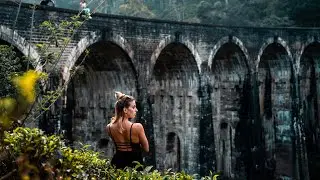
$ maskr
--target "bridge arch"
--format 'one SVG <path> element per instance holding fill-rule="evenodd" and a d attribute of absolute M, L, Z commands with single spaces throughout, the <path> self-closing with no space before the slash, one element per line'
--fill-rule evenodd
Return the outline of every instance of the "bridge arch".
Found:
<path fill-rule="evenodd" d="M 192 135 L 200 132 L 199 124 L 200 120 L 200 101 L 198 95 L 200 84 L 200 71 L 199 67 L 200 63 L 200 58 L 194 45 L 188 40 L 183 38 L 179 42 L 170 36 L 168 36 L 160 41 L 159 45 L 153 53 L 151 58 L 150 71 L 150 79 L 148 89 L 148 94 L 152 97 L 153 101 L 151 106 L 152 110 L 154 133 L 158 140 L 155 142 L 156 152 L 157 168 L 162 169 L 166 167 L 163 163 L 167 156 L 162 152 L 166 152 L 166 148 L 164 145 L 167 139 L 165 132 L 179 132 L 178 136 L 181 141 L 181 165 L 186 172 L 193 173 L 197 172 L 199 158 L 198 155 L 199 137 Z M 189 150 L 196 152 L 192 154 L 188 153 Z M 184 137 L 192 137 L 193 138 L 186 138 Z"/>
<path fill-rule="evenodd" d="M 193 43 L 186 39 L 182 37 L 182 40 L 177 42 L 175 39 L 175 37 L 171 35 L 164 37 L 159 43 L 155 50 L 153 52 L 151 56 L 151 66 L 150 75 L 154 74 L 153 73 L 156 62 L 158 59 L 162 51 L 170 44 L 175 43 L 179 43 L 185 46 L 190 51 L 194 58 L 196 62 L 199 74 L 201 73 L 201 69 L 200 67 L 201 63 L 201 59 L 198 52 L 195 47 Z"/>
<path fill-rule="evenodd" d="M 39 62 L 40 57 L 37 51 L 36 50 L 35 46 L 30 43 L 24 38 L 19 35 L 16 30 L 13 33 L 13 30 L 3 25 L 0 25 L 0 39 L 1 39 L 16 47 L 17 49 L 23 53 L 23 55 L 28 56 L 29 52 L 29 47 L 30 49 L 30 57 L 36 61 L 31 61 L 32 66 L 36 69 L 38 70 L 41 68 Z"/>
<path fill-rule="evenodd" d="M 62 76 L 65 81 L 69 80 L 70 76 L 70 70 L 73 68 L 77 61 L 86 49 L 92 45 L 100 41 L 108 41 L 113 43 L 120 47 L 128 56 L 129 57 L 132 64 L 133 64 L 134 71 L 137 75 L 137 71 L 136 69 L 137 65 L 133 62 L 134 53 L 131 46 L 125 38 L 117 34 L 112 34 L 114 35 L 109 36 L 109 38 L 103 38 L 103 36 L 101 32 L 93 32 L 89 35 L 84 37 L 78 42 L 77 46 L 73 48 L 67 60 L 68 64 L 64 67 L 63 72 L 63 76 Z"/>
<path fill-rule="evenodd" d="M 64 124 L 65 128 L 70 140 L 75 144 L 79 141 L 94 145 L 92 147 L 103 151 L 109 157 L 113 156 L 112 148 L 114 144 L 110 143 L 105 147 L 99 147 L 98 143 L 104 136 L 104 128 L 114 114 L 114 103 L 116 100 L 114 97 L 114 91 L 122 91 L 123 93 L 137 97 L 139 93 L 138 88 L 137 73 L 134 65 L 132 61 L 133 55 L 131 48 L 125 39 L 117 35 L 112 36 L 108 38 L 104 38 L 100 33 L 94 32 L 80 40 L 77 46 L 73 50 L 69 58 L 68 64 L 64 68 L 63 77 L 65 81 L 69 81 L 66 97 L 66 115 L 71 121 Z M 80 70 L 72 77 L 70 71 L 75 66 Z M 86 49 L 89 49 L 89 54 L 86 54 Z"/>
<path fill-rule="evenodd" d="M 312 46 L 313 45 L 318 43 L 319 45 L 320 43 L 320 41 L 316 39 L 314 38 L 316 37 L 311 37 L 313 38 L 309 38 L 306 42 L 302 44 L 302 46 L 299 51 L 297 55 L 297 61 L 296 63 L 298 67 L 297 69 L 297 73 L 300 74 L 301 72 L 300 73 L 301 69 L 301 62 L 302 64 L 301 59 L 302 59 L 304 54 L 308 47 Z"/>
<path fill-rule="evenodd" d="M 246 63 L 245 61 L 247 67 L 245 68 L 249 68 L 250 62 L 249 64 L 249 60 L 250 60 L 248 51 L 244 45 L 244 43 L 238 38 L 234 36 L 230 37 L 226 36 L 226 37 L 221 38 L 214 46 L 210 53 L 208 61 L 208 65 L 210 70 L 212 70 L 212 68 L 213 60 L 216 55 L 223 45 L 227 44 L 228 43 L 232 43 L 238 46 L 244 55 L 246 59 Z"/>
<path fill-rule="evenodd" d="M 234 169 L 236 149 L 231 147 L 235 147 L 235 140 L 236 128 L 231 124 L 237 124 L 240 120 L 244 119 L 242 114 L 240 112 L 240 108 L 246 103 L 251 103 L 249 102 L 242 102 L 241 100 L 247 87 L 246 84 L 250 83 L 249 75 L 251 71 L 248 51 L 241 40 L 234 36 L 227 36 L 221 38 L 215 45 L 211 51 L 208 61 L 208 66 L 209 66 L 211 78 L 209 84 L 213 87 L 210 95 L 210 99 L 212 103 L 212 111 L 213 131 L 218 138 L 215 138 L 215 147 L 218 153 L 216 154 L 217 168 L 218 171 L 223 171 L 225 176 L 232 177 Z"/>
<path fill-rule="evenodd" d="M 269 38 L 262 46 L 258 54 L 256 64 L 257 83 L 259 103 L 259 109 L 263 130 L 265 132 L 263 135 L 265 140 L 266 160 L 276 162 L 275 172 L 281 174 L 285 177 L 292 177 L 294 171 L 291 165 L 293 164 L 293 154 L 291 150 L 292 144 L 293 142 L 291 138 L 292 126 L 292 84 L 291 79 L 295 72 L 294 67 L 293 57 L 287 42 L 279 37 L 272 38 Z"/>
<path fill-rule="evenodd" d="M 288 56 L 292 67 L 293 63 L 293 57 L 287 42 L 280 37 L 273 38 L 271 37 L 267 39 L 266 42 L 264 42 L 260 49 L 258 53 L 256 62 L 255 63 L 255 71 L 257 71 L 258 70 L 261 59 L 262 56 L 265 51 L 266 48 L 270 45 L 274 43 L 279 44 L 285 49 Z"/>
<path fill-rule="evenodd" d="M 318 161 L 319 163 L 320 158 L 319 145 L 317 137 L 319 136 L 318 130 L 320 126 L 318 122 L 320 118 L 319 115 L 319 109 L 320 99 L 319 86 L 320 82 L 319 77 L 320 67 L 319 69 L 320 61 L 320 42 L 314 38 L 310 38 L 303 46 L 301 54 L 298 58 L 299 66 L 299 77 L 300 81 L 299 85 L 300 93 L 300 101 L 302 105 L 302 119 L 306 146 L 306 152 L 308 160 L 308 166 L 310 177 L 319 177 L 320 175 Z"/>

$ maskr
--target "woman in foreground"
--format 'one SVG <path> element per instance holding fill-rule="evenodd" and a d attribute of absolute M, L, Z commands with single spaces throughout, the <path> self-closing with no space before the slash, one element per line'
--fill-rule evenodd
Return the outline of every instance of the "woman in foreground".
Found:
<path fill-rule="evenodd" d="M 143 164 L 142 154 L 142 150 L 149 153 L 149 145 L 145 133 L 143 126 L 139 123 L 133 123 L 129 121 L 136 116 L 137 109 L 135 99 L 131 96 L 126 95 L 120 92 L 116 92 L 116 96 L 117 100 L 115 106 L 115 115 L 112 119 L 110 123 L 106 126 L 106 132 L 112 139 L 116 148 L 116 152 L 112 159 L 111 164 L 118 168 L 122 169 L 126 167 L 134 167 L 135 165 L 132 161 L 136 161 Z"/>

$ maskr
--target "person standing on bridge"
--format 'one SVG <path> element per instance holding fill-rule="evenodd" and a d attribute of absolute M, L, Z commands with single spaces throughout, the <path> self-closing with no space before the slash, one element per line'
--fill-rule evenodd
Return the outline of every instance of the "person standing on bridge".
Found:
<path fill-rule="evenodd" d="M 105 128 L 106 132 L 112 139 L 116 148 L 116 152 L 113 157 L 111 163 L 113 165 L 117 168 L 122 169 L 126 167 L 133 167 L 136 165 L 132 162 L 136 161 L 143 165 L 142 150 L 149 153 L 149 144 L 147 139 L 145 133 L 144 129 L 141 123 L 133 123 L 129 121 L 134 118 L 135 118 L 137 110 L 135 99 L 131 96 L 127 95 L 117 91 L 115 95 L 117 100 L 115 104 L 115 116 L 111 119 L 111 123 L 108 124 Z"/>
<path fill-rule="evenodd" d="M 90 10 L 87 6 L 86 0 L 80 0 L 80 6 L 82 13 L 83 11 L 85 15 L 90 19 L 92 18 L 90 12 Z"/>

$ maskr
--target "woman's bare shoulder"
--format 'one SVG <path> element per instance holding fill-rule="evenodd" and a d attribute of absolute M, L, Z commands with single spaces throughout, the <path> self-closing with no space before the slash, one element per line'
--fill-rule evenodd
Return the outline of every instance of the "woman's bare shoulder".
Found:
<path fill-rule="evenodd" d="M 136 130 L 140 130 L 143 129 L 143 125 L 140 123 L 134 123 L 133 126 L 133 128 L 138 129 Z"/>
<path fill-rule="evenodd" d="M 113 123 L 110 123 L 105 126 L 105 130 L 109 130 L 107 129 L 110 128 L 112 124 Z"/>

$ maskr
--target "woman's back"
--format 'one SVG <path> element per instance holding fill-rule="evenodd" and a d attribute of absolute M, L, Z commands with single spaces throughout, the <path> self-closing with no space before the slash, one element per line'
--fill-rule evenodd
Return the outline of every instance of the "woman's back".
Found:
<path fill-rule="evenodd" d="M 117 101 L 115 105 L 115 115 L 112 119 L 112 122 L 106 126 L 106 130 L 109 135 L 112 139 L 115 145 L 116 149 L 116 153 L 113 157 L 111 163 L 118 168 L 123 168 L 127 166 L 132 167 L 134 166 L 133 162 L 136 161 L 140 162 L 142 165 L 142 149 L 147 152 L 149 151 L 149 146 L 148 141 L 145 134 L 143 126 L 139 123 L 132 123 L 128 120 L 135 118 L 138 111 L 136 104 L 135 99 L 131 96 L 126 95 L 119 92 L 116 92 Z"/>
<path fill-rule="evenodd" d="M 120 127 L 116 124 L 109 124 L 107 127 L 107 131 L 112 139 L 115 145 L 116 149 L 116 153 L 112 159 L 111 164 L 115 165 L 117 169 L 118 168 L 133 167 L 136 165 L 132 162 L 138 162 L 141 164 L 143 164 L 142 152 L 141 149 L 139 137 L 139 133 L 137 133 L 137 127 L 140 125 L 137 123 L 128 123 L 122 127 L 124 129 L 121 134 L 119 130 Z"/>
<path fill-rule="evenodd" d="M 136 123 L 133 123 L 129 122 L 131 123 L 126 123 L 123 128 L 124 129 L 121 133 L 119 130 L 120 128 L 119 124 L 110 124 L 106 127 L 108 128 L 107 130 L 115 145 L 117 151 L 136 151 L 140 150 L 140 146 L 139 135 L 135 126 L 133 125 Z"/>

